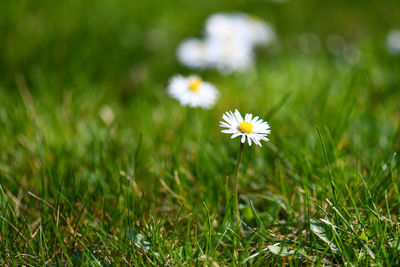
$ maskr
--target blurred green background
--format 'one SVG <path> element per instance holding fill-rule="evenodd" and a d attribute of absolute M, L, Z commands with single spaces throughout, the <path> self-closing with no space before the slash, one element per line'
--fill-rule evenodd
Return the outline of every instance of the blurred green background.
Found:
<path fill-rule="evenodd" d="M 219 12 L 240 11 L 256 15 L 270 22 L 276 31 L 280 48 L 279 52 L 273 53 L 275 57 L 290 54 L 297 55 L 301 53 L 298 47 L 298 37 L 304 33 L 313 33 L 320 37 L 324 51 L 326 36 L 339 33 L 346 41 L 366 49 L 370 53 L 377 53 L 385 57 L 384 47 L 386 34 L 391 29 L 400 27 L 398 16 L 400 10 L 398 1 L 296 1 L 277 3 L 266 1 L 151 1 L 83 1 L 5 1 L 1 4 L 0 17 L 1 48 L 0 67 L 2 84 L 8 87 L 12 86 L 16 73 L 21 73 L 34 85 L 45 79 L 54 82 L 54 91 L 69 85 L 74 85 L 82 80 L 99 84 L 110 84 L 112 91 L 119 90 L 124 86 L 132 86 L 132 75 L 140 76 L 139 71 L 145 72 L 147 76 L 165 83 L 169 76 L 178 71 L 189 72 L 176 64 L 175 49 L 181 40 L 190 36 L 201 37 L 205 19 L 212 13 Z M 271 60 L 264 52 L 259 58 L 259 62 Z"/>

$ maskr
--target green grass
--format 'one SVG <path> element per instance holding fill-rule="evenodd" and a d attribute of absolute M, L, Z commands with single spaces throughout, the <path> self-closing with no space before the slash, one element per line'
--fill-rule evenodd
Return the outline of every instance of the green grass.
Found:
<path fill-rule="evenodd" d="M 293 1 L 278 5 L 267 1 L 181 1 L 175 4 L 167 1 L 21 1 L 4 1 L 0 5 L 0 200 L 0 265 L 113 265 L 221 266 L 310 265 L 400 266 L 399 192 L 400 110 L 400 58 L 391 56 L 385 51 L 385 35 L 391 28 L 400 28 L 398 17 L 400 6 L 396 1 L 334 1 Z M 279 39 L 273 46 L 257 50 L 257 65 L 246 72 L 223 76 L 213 71 L 199 72 L 202 77 L 216 85 L 221 90 L 221 98 L 212 110 L 188 109 L 169 97 L 165 90 L 169 77 L 177 73 L 189 74 L 194 72 L 179 65 L 175 58 L 175 48 L 184 37 L 200 36 L 205 18 L 214 12 L 236 10 L 255 14 L 271 22 Z M 245 147 L 240 171 L 239 196 L 244 236 L 237 231 L 232 211 L 232 178 L 240 142 L 221 133 L 218 125 L 223 112 L 235 109 L 259 115 L 271 124 L 270 142 L 261 147 Z M 353 63 L 328 51 L 325 41 L 330 34 L 339 34 L 360 51 L 360 61 Z M 315 33 L 321 40 L 321 49 L 311 54 L 303 52 L 298 46 L 298 37 L 305 32 Z"/>

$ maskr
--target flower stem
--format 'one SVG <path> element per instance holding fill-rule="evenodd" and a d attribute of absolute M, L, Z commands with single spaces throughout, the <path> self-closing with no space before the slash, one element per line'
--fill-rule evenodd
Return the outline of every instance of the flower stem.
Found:
<path fill-rule="evenodd" d="M 240 231 L 241 233 L 240 216 L 238 206 L 238 177 L 240 164 L 242 156 L 243 146 L 244 148 L 244 143 L 240 143 L 240 149 L 237 162 L 236 164 L 234 178 L 233 198 L 234 209 L 234 213 L 236 224 Z"/>

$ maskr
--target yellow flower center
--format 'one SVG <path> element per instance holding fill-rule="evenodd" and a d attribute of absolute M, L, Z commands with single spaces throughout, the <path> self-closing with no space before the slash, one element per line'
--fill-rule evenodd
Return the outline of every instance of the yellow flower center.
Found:
<path fill-rule="evenodd" d="M 242 133 L 246 133 L 249 134 L 253 132 L 253 125 L 249 122 L 244 121 L 239 124 L 238 128 Z"/>
<path fill-rule="evenodd" d="M 200 78 L 194 77 L 196 78 L 191 78 L 189 82 L 189 89 L 194 92 L 198 92 L 202 83 L 202 80 Z"/>

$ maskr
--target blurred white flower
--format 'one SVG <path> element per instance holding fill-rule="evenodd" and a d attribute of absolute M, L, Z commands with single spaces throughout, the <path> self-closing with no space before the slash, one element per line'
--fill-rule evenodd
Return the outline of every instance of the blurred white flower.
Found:
<path fill-rule="evenodd" d="M 248 22 L 249 26 L 249 30 L 251 33 L 251 38 L 253 42 L 254 45 L 267 45 L 272 42 L 275 38 L 275 34 L 271 27 L 266 22 L 262 20 L 258 17 L 252 16 L 254 17 L 250 17 Z"/>
<path fill-rule="evenodd" d="M 244 15 L 240 13 L 226 14 L 221 13 L 217 13 L 209 17 L 206 22 L 205 30 L 206 38 L 213 39 L 217 39 L 224 43 L 228 43 L 234 41 L 240 41 L 244 43 L 250 44 L 250 33 L 247 32 L 248 28 L 245 22 Z"/>
<path fill-rule="evenodd" d="M 256 17 L 252 17 L 242 13 L 232 13 L 230 14 L 218 13 L 209 17 L 206 22 L 205 32 L 208 39 L 218 39 L 225 43 L 236 42 L 241 42 L 252 47 L 255 45 L 264 45 L 270 43 L 274 38 L 274 34 L 271 28 L 267 23 Z"/>
<path fill-rule="evenodd" d="M 387 47 L 388 51 L 392 54 L 399 55 L 400 53 L 400 30 L 393 30 L 391 31 L 390 31 L 387 37 L 386 44 L 387 42 Z"/>
<path fill-rule="evenodd" d="M 253 141 L 256 145 L 262 146 L 260 142 L 261 140 L 265 141 L 269 141 L 266 135 L 270 134 L 270 130 L 269 124 L 261 119 L 257 116 L 253 118 L 253 115 L 248 113 L 246 114 L 244 120 L 243 118 L 238 110 L 235 110 L 235 112 L 230 111 L 223 114 L 224 121 L 220 121 L 220 126 L 227 129 L 220 131 L 224 133 L 232 134 L 231 138 L 241 136 L 241 143 L 245 143 L 247 137 L 248 145 L 249 143 L 250 147 Z"/>
<path fill-rule="evenodd" d="M 208 50 L 209 52 L 209 65 L 212 66 L 225 75 L 235 71 L 242 71 L 248 68 L 253 65 L 253 52 L 250 46 L 242 42 L 238 41 L 224 42 L 220 40 L 216 39 L 209 39 L 207 42 L 209 46 Z"/>
<path fill-rule="evenodd" d="M 177 51 L 177 55 L 178 59 L 182 64 L 191 68 L 197 69 L 201 69 L 206 68 L 209 63 L 209 47 L 208 43 L 198 39 L 192 38 L 183 41 L 179 46 Z"/>
<path fill-rule="evenodd" d="M 192 75 L 188 77 L 184 77 L 180 75 L 177 75 L 171 78 L 167 89 L 168 93 L 174 98 L 178 100 L 183 106 L 210 108 L 214 105 L 216 101 L 219 96 L 219 91 L 211 84 L 207 82 L 202 81 L 199 77 Z"/>
<path fill-rule="evenodd" d="M 224 73 L 229 73 L 235 71 L 241 71 L 253 65 L 253 51 L 255 46 L 260 45 L 266 45 L 275 39 L 274 33 L 270 26 L 265 22 L 255 17 L 249 16 L 243 13 L 218 13 L 209 17 L 206 22 L 204 41 L 197 39 L 189 39 L 182 42 L 177 51 L 178 60 L 183 64 L 189 67 L 197 69 L 208 68 L 215 68 Z"/>

